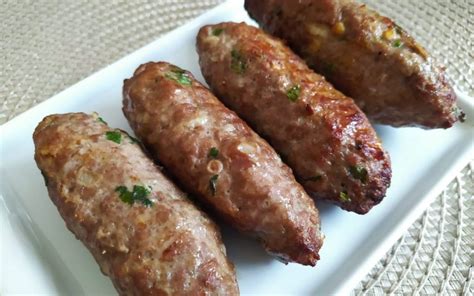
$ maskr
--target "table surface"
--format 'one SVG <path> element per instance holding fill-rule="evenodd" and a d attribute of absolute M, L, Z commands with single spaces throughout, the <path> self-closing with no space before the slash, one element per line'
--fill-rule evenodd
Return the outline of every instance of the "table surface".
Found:
<path fill-rule="evenodd" d="M 150 1 L 142 0 L 120 1 L 17 1 L 7 1 L 0 2 L 0 70 L 0 124 L 10 119 L 127 54 L 135 50 L 220 3 L 223 0 L 162 0 Z M 474 295 L 472 251 L 474 244 L 474 210 L 473 199 L 474 193 L 473 162 L 465 167 L 418 219 L 354 289 L 353 294 L 429 294 Z M 418 40 L 442 63 L 446 65 L 449 78 L 457 88 L 473 97 L 474 93 L 474 2 L 470 0 L 422 0 L 418 1 L 402 0 L 365 0 L 367 4 L 395 20 Z"/>

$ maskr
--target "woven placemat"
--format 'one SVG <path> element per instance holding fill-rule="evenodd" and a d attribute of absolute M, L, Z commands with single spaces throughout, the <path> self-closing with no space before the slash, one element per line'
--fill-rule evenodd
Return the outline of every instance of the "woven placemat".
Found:
<path fill-rule="evenodd" d="M 19 1 L 11 0 L 0 3 L 0 120 L 3 123 L 119 58 L 154 40 L 161 35 L 191 19 L 218 4 L 221 0 L 90 1 Z M 352 293 L 374 295 L 390 293 L 399 294 L 426 294 L 473 295 L 473 262 L 474 208 L 473 203 L 474 189 L 473 164 L 463 169 L 422 216 L 414 223 L 385 256 L 357 286 Z M 474 2 L 470 0 L 399 0 L 395 1 L 367 0 L 368 4 L 396 20 L 409 31 L 439 60 L 446 65 L 449 77 L 456 87 L 472 96 L 474 95 L 474 47 Z"/>

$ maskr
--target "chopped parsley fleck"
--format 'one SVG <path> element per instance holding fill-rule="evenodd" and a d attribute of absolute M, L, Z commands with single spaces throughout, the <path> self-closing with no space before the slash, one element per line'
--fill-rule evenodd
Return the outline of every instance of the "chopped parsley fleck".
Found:
<path fill-rule="evenodd" d="M 348 195 L 347 191 L 341 191 L 339 197 L 341 201 L 346 202 L 350 202 L 351 200 L 349 196 Z"/>
<path fill-rule="evenodd" d="M 119 196 L 122 201 L 129 204 L 133 204 L 134 202 L 133 198 L 132 197 L 132 192 L 128 191 L 127 187 L 123 186 L 119 186 L 114 190 L 117 192 L 119 192 Z"/>
<path fill-rule="evenodd" d="M 396 24 L 394 24 L 394 27 L 397 33 L 400 34 L 404 33 L 404 31 L 401 27 Z"/>
<path fill-rule="evenodd" d="M 218 157 L 219 151 L 216 147 L 212 147 L 209 151 L 208 155 L 210 158 L 214 158 L 214 159 Z"/>
<path fill-rule="evenodd" d="M 318 181 L 322 179 L 322 175 L 316 175 L 309 177 L 303 180 L 307 181 L 311 181 L 313 182 Z"/>
<path fill-rule="evenodd" d="M 147 198 L 151 192 L 151 190 L 143 186 L 138 185 L 134 185 L 133 187 L 133 191 L 129 191 L 126 186 L 119 186 L 114 190 L 119 193 L 119 196 L 122 201 L 128 204 L 132 205 L 136 202 L 140 202 L 141 203 L 147 207 L 151 207 L 154 203 L 149 199 Z"/>
<path fill-rule="evenodd" d="M 105 120 L 104 121 L 102 117 L 98 117 L 97 120 L 102 123 L 107 124 L 107 122 Z"/>
<path fill-rule="evenodd" d="M 393 47 L 398 48 L 402 47 L 403 44 L 401 40 L 399 39 L 397 39 L 393 41 L 392 44 Z"/>
<path fill-rule="evenodd" d="M 214 30 L 213 28 L 212 35 L 217 36 L 218 36 L 225 30 L 221 28 L 215 28 Z"/>
<path fill-rule="evenodd" d="M 233 49 L 231 52 L 231 70 L 238 74 L 243 74 L 245 71 L 247 67 L 246 60 L 245 62 L 244 58 L 241 53 L 240 54 L 237 50 Z"/>
<path fill-rule="evenodd" d="M 210 189 L 213 195 L 215 195 L 217 184 L 217 180 L 219 176 L 220 175 L 214 175 L 210 178 L 209 185 Z"/>
<path fill-rule="evenodd" d="M 172 70 L 165 74 L 165 77 L 171 80 L 178 82 L 179 84 L 188 86 L 192 84 L 192 81 L 190 76 L 182 69 L 176 67 L 176 68 Z"/>
<path fill-rule="evenodd" d="M 364 184 L 367 180 L 368 173 L 367 171 L 364 167 L 358 166 L 350 166 L 349 169 L 350 174 L 356 179 L 357 179 L 363 182 Z"/>
<path fill-rule="evenodd" d="M 131 143 L 135 144 L 139 144 L 140 143 L 138 139 L 132 136 L 128 135 L 131 141 Z"/>
<path fill-rule="evenodd" d="M 121 137 L 122 135 L 120 131 L 107 131 L 106 134 L 105 133 L 107 139 L 116 143 L 119 144 L 121 143 Z"/>
<path fill-rule="evenodd" d="M 300 85 L 296 85 L 292 87 L 286 93 L 289 100 L 293 102 L 297 101 L 300 95 L 301 90 Z"/>

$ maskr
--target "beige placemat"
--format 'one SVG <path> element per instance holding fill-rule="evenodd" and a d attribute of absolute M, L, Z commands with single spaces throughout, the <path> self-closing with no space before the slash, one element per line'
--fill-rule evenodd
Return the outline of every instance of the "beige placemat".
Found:
<path fill-rule="evenodd" d="M 222 0 L 93 1 L 19 1 L 12 0 L 0 2 L 0 124 L 64 89 L 110 63 L 131 52 L 216 5 Z M 474 192 L 473 165 L 466 167 L 450 184 L 430 207 L 410 228 L 355 289 L 352 293 L 374 295 L 390 293 L 399 294 L 429 294 L 474 295 L 473 277 L 474 215 L 473 197 Z M 441 61 L 446 65 L 449 77 L 458 88 L 474 96 L 474 47 L 474 2 L 470 0 L 399 0 L 395 1 L 367 0 L 368 4 L 396 20 L 409 31 Z"/>

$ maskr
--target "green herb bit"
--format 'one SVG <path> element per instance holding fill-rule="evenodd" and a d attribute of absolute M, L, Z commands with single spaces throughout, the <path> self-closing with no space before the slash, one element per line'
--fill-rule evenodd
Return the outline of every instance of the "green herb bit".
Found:
<path fill-rule="evenodd" d="M 347 191 L 341 191 L 339 197 L 341 201 L 346 202 L 350 202 L 351 200 L 349 196 L 348 195 Z"/>
<path fill-rule="evenodd" d="M 401 40 L 399 39 L 397 39 L 393 41 L 392 44 L 393 47 L 398 48 L 402 47 L 403 44 Z"/>
<path fill-rule="evenodd" d="M 214 159 L 218 157 L 219 151 L 216 147 L 212 147 L 209 151 L 208 155 L 210 158 L 214 158 Z"/>
<path fill-rule="evenodd" d="M 363 182 L 364 184 L 367 180 L 368 172 L 364 167 L 358 166 L 351 166 L 349 169 L 350 174 L 356 179 L 357 179 Z"/>
<path fill-rule="evenodd" d="M 116 143 L 119 144 L 121 143 L 121 137 L 122 135 L 120 131 L 107 131 L 106 134 L 105 133 L 107 139 Z"/>
<path fill-rule="evenodd" d="M 210 178 L 209 185 L 210 189 L 213 195 L 215 195 L 216 192 L 217 182 L 219 175 L 214 175 Z"/>
<path fill-rule="evenodd" d="M 247 65 L 242 54 L 237 51 L 238 50 L 233 49 L 231 52 L 231 70 L 238 74 L 243 74 L 245 71 L 247 67 Z"/>
<path fill-rule="evenodd" d="M 212 35 L 217 36 L 218 36 L 225 30 L 221 28 L 215 28 L 214 30 L 213 28 Z"/>
<path fill-rule="evenodd" d="M 132 205 L 136 202 L 140 202 L 141 203 L 147 207 L 151 207 L 154 203 L 149 199 L 147 198 L 148 196 L 151 192 L 151 190 L 143 186 L 138 185 L 134 185 L 133 187 L 133 191 L 129 191 L 126 186 L 119 186 L 114 190 L 119 193 L 119 196 L 122 201 L 128 204 Z"/>
<path fill-rule="evenodd" d="M 132 192 L 128 191 L 127 187 L 123 186 L 119 186 L 114 190 L 117 192 L 119 192 L 119 196 L 122 201 L 131 205 L 134 203 L 133 197 L 132 196 Z"/>
<path fill-rule="evenodd" d="M 102 123 L 107 124 L 107 122 L 105 120 L 104 121 L 102 117 L 98 117 L 97 120 Z"/>
<path fill-rule="evenodd" d="M 295 102 L 299 98 L 301 90 L 300 85 L 296 85 L 292 87 L 287 91 L 287 96 L 290 101 Z"/>
<path fill-rule="evenodd" d="M 307 181 L 311 181 L 314 182 L 318 181 L 322 179 L 322 175 L 317 175 L 309 177 L 303 180 Z"/>
<path fill-rule="evenodd" d="M 399 34 L 403 34 L 404 32 L 404 31 L 399 25 L 395 24 L 394 23 L 394 27 L 397 33 Z"/>
<path fill-rule="evenodd" d="M 190 76 L 182 69 L 178 68 L 176 68 L 165 74 L 165 77 L 169 79 L 177 82 L 182 85 L 190 86 L 192 84 L 192 80 Z"/>
<path fill-rule="evenodd" d="M 136 144 L 140 144 L 139 140 L 136 138 L 132 136 L 128 135 L 129 139 L 130 137 L 131 143 Z"/>
<path fill-rule="evenodd" d="M 140 202 L 147 207 L 149 207 L 153 205 L 153 202 L 147 198 L 151 191 L 150 189 L 143 186 L 138 185 L 134 185 L 133 190 L 132 196 L 135 201 L 139 201 Z"/>

